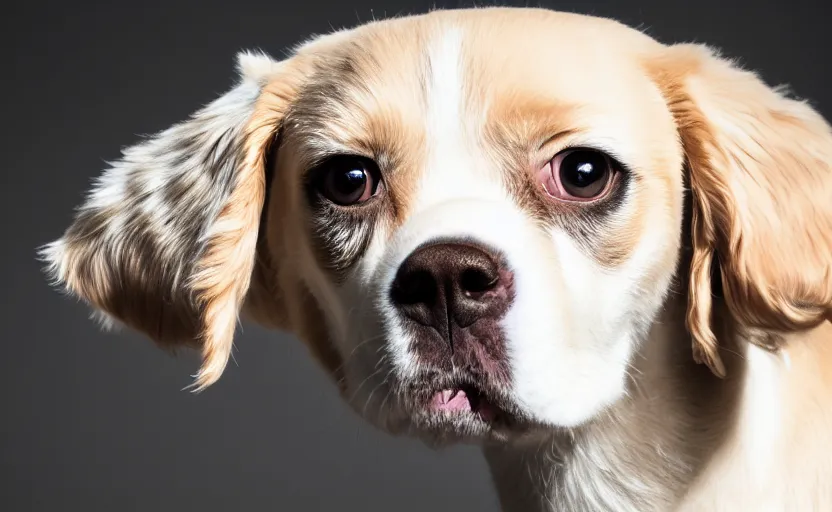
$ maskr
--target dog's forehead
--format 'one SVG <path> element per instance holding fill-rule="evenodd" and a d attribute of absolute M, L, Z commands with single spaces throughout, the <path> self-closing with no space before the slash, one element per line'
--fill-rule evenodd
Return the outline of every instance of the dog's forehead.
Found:
<path fill-rule="evenodd" d="M 444 123 L 453 118 L 459 128 L 465 124 L 510 128 L 502 135 L 527 139 L 550 136 L 558 130 L 584 129 L 598 118 L 635 124 L 654 113 L 661 117 L 661 97 L 641 66 L 644 56 L 660 45 L 642 33 L 611 20 L 539 9 L 512 9 L 490 8 L 453 11 L 438 11 L 425 15 L 374 22 L 310 44 L 300 50 L 323 55 L 296 107 L 294 119 L 303 118 L 306 135 L 326 137 L 327 142 L 371 152 L 383 148 L 389 155 L 427 145 L 420 132 L 436 131 L 438 118 Z M 620 131 L 640 132 L 629 127 L 620 127 Z"/>
<path fill-rule="evenodd" d="M 570 132 L 577 143 L 588 141 L 614 153 L 635 169 L 677 169 L 678 154 L 674 123 L 658 89 L 643 68 L 645 57 L 662 46 L 645 34 L 612 20 L 537 9 L 488 9 L 438 11 L 425 15 L 376 22 L 329 36 L 300 50 L 321 55 L 289 118 L 306 167 L 319 157 L 338 152 L 363 153 L 378 160 L 388 173 L 388 184 L 401 212 L 412 213 L 420 198 L 428 197 L 433 204 L 464 189 L 477 196 L 504 196 L 511 176 L 503 170 L 531 164 L 528 156 L 546 140 Z"/>
<path fill-rule="evenodd" d="M 540 9 L 511 9 L 490 8 L 454 11 L 437 11 L 429 14 L 374 22 L 312 42 L 300 50 L 326 54 L 317 80 L 342 80 L 345 71 L 359 79 L 363 88 L 387 92 L 392 88 L 409 90 L 414 100 L 419 99 L 419 92 L 429 88 L 431 79 L 437 73 L 448 73 L 451 69 L 436 68 L 438 58 L 455 57 L 469 92 L 488 91 L 505 95 L 509 91 L 550 95 L 579 103 L 601 91 L 609 93 L 611 81 L 626 79 L 640 73 L 639 57 L 661 46 L 656 41 L 636 30 L 612 20 Z"/>

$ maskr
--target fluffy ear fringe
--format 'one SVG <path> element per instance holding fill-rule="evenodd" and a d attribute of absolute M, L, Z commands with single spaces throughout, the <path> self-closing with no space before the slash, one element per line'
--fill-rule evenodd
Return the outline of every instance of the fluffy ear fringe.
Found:
<path fill-rule="evenodd" d="M 284 63 L 275 60 L 264 52 L 257 50 L 246 50 L 238 53 L 236 58 L 237 62 L 237 70 L 239 75 L 242 80 L 253 82 L 261 86 L 265 85 L 269 80 L 279 74 Z"/>
<path fill-rule="evenodd" d="M 74 221 L 61 238 L 37 250 L 50 284 L 92 306 L 94 316 L 105 329 L 123 323 L 144 333 L 165 347 L 199 346 L 203 354 L 203 364 L 189 389 L 200 391 L 219 380 L 231 355 L 239 311 L 249 286 L 255 259 L 260 216 L 265 196 L 264 154 L 279 123 L 289 91 L 268 94 L 265 103 L 261 102 L 263 90 L 276 87 L 270 84 L 286 67 L 263 53 L 246 51 L 237 54 L 238 83 L 234 88 L 194 114 L 189 119 L 124 150 L 122 158 L 103 173 L 77 211 Z"/>
<path fill-rule="evenodd" d="M 809 329 L 832 317 L 832 130 L 828 122 L 806 103 L 786 96 L 787 88 L 767 86 L 755 73 L 747 71 L 705 46 L 688 44 L 669 47 L 661 58 L 649 65 L 676 119 L 687 158 L 693 202 L 692 232 L 693 250 L 689 292 L 688 325 L 694 340 L 694 356 L 719 375 L 726 374 L 712 326 L 711 265 L 718 254 L 725 303 L 747 340 L 769 350 L 777 350 L 790 332 Z"/>

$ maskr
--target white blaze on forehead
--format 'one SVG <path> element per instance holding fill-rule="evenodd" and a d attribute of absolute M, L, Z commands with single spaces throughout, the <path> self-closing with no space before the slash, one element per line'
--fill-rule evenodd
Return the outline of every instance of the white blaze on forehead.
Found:
<path fill-rule="evenodd" d="M 451 25 L 438 28 L 432 35 L 426 49 L 428 71 L 425 124 L 427 143 L 426 162 L 420 178 L 413 210 L 415 214 L 441 202 L 464 197 L 476 197 L 486 199 L 499 199 L 505 196 L 489 162 L 480 157 L 485 153 L 478 149 L 476 135 L 484 119 L 485 105 L 476 104 L 477 98 L 469 97 L 466 92 L 473 89 L 466 82 L 466 66 L 463 45 L 464 33 L 461 28 Z"/>
<path fill-rule="evenodd" d="M 434 142 L 440 146 L 452 146 L 460 141 L 460 117 L 463 107 L 463 95 L 464 87 L 463 68 L 461 60 L 462 42 L 462 30 L 456 27 L 449 27 L 434 35 L 427 49 L 429 80 L 427 84 L 428 109 L 427 114 L 428 130 Z"/>

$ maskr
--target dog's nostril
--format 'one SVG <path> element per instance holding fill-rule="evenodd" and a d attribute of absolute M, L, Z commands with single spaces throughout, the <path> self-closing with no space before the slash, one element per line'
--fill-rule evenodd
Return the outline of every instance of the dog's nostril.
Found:
<path fill-rule="evenodd" d="M 392 292 L 394 301 L 400 304 L 405 305 L 421 304 L 430 305 L 435 301 L 437 294 L 437 284 L 432 274 L 426 270 L 419 270 L 408 272 L 400 272 L 396 279 Z"/>
<path fill-rule="evenodd" d="M 468 268 L 461 273 L 459 282 L 462 292 L 471 295 L 478 295 L 493 289 L 497 284 L 499 280 L 499 274 L 495 272 L 489 272 L 483 269 L 475 268 Z"/>

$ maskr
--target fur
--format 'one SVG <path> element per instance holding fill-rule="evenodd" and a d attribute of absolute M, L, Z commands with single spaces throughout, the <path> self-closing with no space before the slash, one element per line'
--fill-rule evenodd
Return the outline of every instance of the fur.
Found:
<path fill-rule="evenodd" d="M 481 8 L 388 19 L 310 39 L 280 62 L 258 52 L 239 55 L 239 84 L 191 118 L 132 147 L 100 177 L 63 237 L 41 249 L 52 283 L 87 302 L 104 325 L 126 324 L 169 348 L 199 347 L 204 360 L 193 387 L 203 390 L 219 378 L 231 354 L 238 315 L 291 332 L 306 343 L 358 414 L 389 432 L 417 436 L 428 443 L 473 442 L 483 445 L 504 510 L 827 510 L 832 508 L 832 325 L 832 129 L 819 113 L 704 45 L 664 44 L 612 20 L 536 9 Z M 433 364 L 419 338 L 432 332 L 413 328 L 391 291 L 404 262 L 421 246 L 452 238 L 500 253 L 511 286 L 488 329 L 473 327 L 503 369 L 498 379 L 484 365 Z M 360 205 L 330 203 L 310 175 L 331 157 L 343 153 L 373 160 L 381 173 L 379 191 Z M 603 152 L 611 164 L 609 192 L 594 200 L 576 201 L 555 197 L 546 185 L 559 179 L 556 156 L 578 148 Z M 467 386 L 470 412 L 436 412 L 427 398 Z M 504 423 L 473 414 L 475 392 L 502 416 Z"/>

